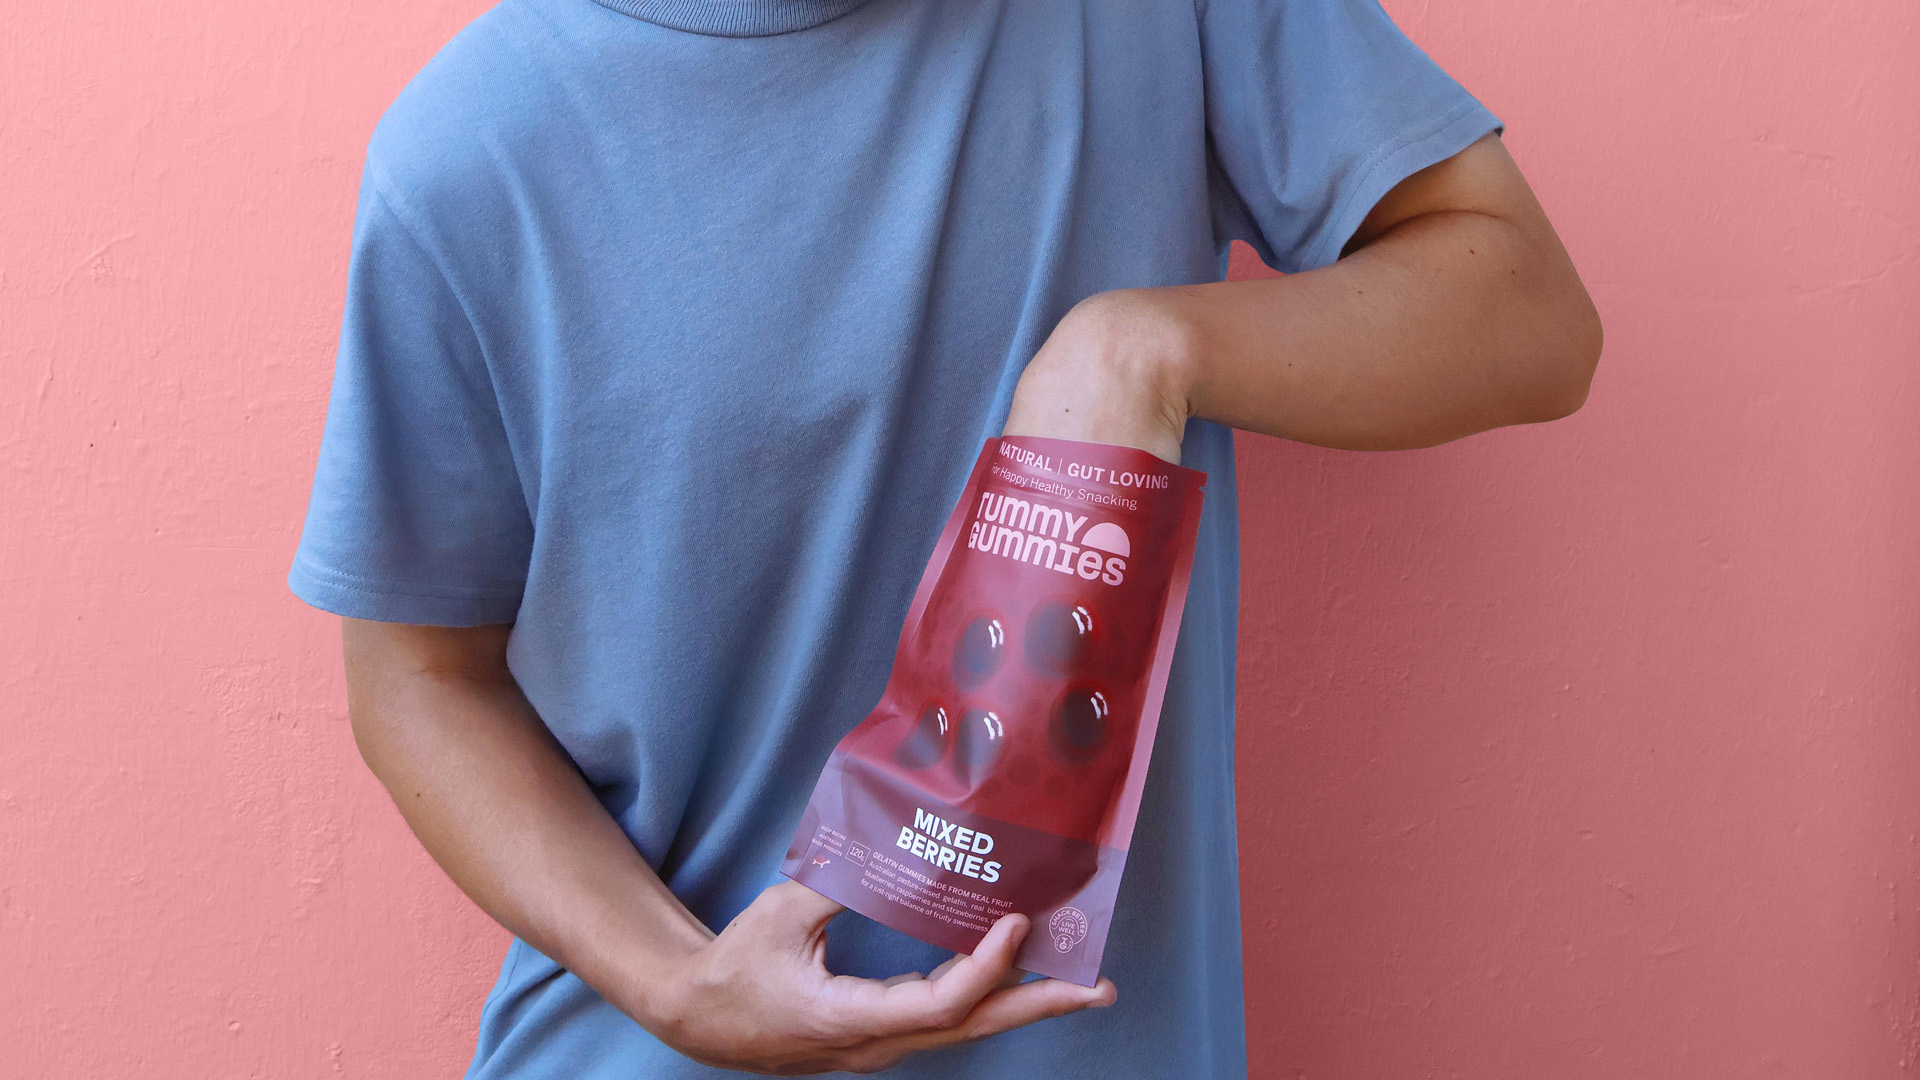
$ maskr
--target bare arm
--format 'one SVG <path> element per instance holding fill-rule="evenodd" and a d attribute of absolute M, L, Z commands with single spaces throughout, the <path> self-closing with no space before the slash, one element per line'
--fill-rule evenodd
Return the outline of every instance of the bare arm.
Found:
<path fill-rule="evenodd" d="M 1490 135 L 1464 152 L 1406 180 L 1376 206 L 1339 262 L 1321 269 L 1276 279 L 1113 292 L 1089 298 L 1068 315 L 1031 364 L 1015 397 L 1007 431 L 1132 444 L 1177 461 L 1181 432 L 1189 416 L 1340 449 L 1398 449 L 1428 446 L 1498 426 L 1549 420 L 1571 413 L 1583 402 L 1602 345 L 1599 317 L 1550 223 L 1500 141 Z"/>
<path fill-rule="evenodd" d="M 508 626 L 449 629 L 346 620 L 344 635 L 351 719 L 357 746 L 424 846 L 462 890 L 501 924 L 611 997 L 652 1012 L 648 978 L 714 936 L 672 896 L 605 809 L 512 680 L 504 661 Z M 644 958 L 653 972 L 633 970 L 619 959 Z"/>
<path fill-rule="evenodd" d="M 345 633 L 350 709 L 356 744 L 428 851 L 462 890 L 497 921 L 564 966 L 668 1044 L 709 1065 L 787 1074 L 833 1070 L 872 1071 L 918 1050 L 984 1036 L 1114 999 L 1110 982 L 1090 990 L 1050 980 L 1016 984 L 1011 960 L 1027 925 L 1019 915 L 1003 919 L 971 957 L 957 958 L 928 977 L 879 982 L 830 975 L 824 965 L 825 925 L 841 908 L 794 882 L 771 887 L 717 937 L 677 901 L 610 816 L 516 686 L 505 664 L 507 626 L 451 629 L 346 620 Z"/>

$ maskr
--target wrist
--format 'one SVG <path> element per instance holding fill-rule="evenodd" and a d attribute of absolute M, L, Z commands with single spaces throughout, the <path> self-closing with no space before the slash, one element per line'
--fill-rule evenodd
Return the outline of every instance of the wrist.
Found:
<path fill-rule="evenodd" d="M 613 1005 L 648 1031 L 664 1039 L 682 1024 L 688 958 L 655 952 L 642 954 L 610 956 L 605 959 L 601 981 L 581 976 Z"/>
<path fill-rule="evenodd" d="M 689 916 L 684 919 L 635 920 L 625 927 L 597 935 L 595 940 L 575 949 L 569 958 L 554 957 L 608 1001 L 646 1029 L 659 1035 L 675 1026 L 681 1017 L 687 976 L 699 951 L 712 939 L 708 931 Z"/>
<path fill-rule="evenodd" d="M 1084 300 L 1069 312 L 1030 363 L 1017 388 L 1006 433 L 1056 437 L 1134 446 L 1176 463 L 1185 424 L 1191 414 L 1190 393 L 1202 353 L 1199 327 L 1187 314 L 1176 289 L 1137 289 L 1102 293 Z"/>
<path fill-rule="evenodd" d="M 1099 368 L 1107 386 L 1128 386 L 1150 395 L 1182 424 L 1191 416 L 1190 395 L 1202 353 L 1200 328 L 1183 301 L 1183 290 L 1176 288 L 1139 288 L 1098 293 L 1077 305 L 1063 322 L 1094 343 Z"/>

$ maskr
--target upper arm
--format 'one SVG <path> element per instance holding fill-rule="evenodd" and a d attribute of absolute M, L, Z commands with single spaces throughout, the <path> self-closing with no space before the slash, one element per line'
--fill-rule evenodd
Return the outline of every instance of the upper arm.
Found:
<path fill-rule="evenodd" d="M 412 679 L 453 679 L 471 683 L 493 684 L 512 680 L 505 656 L 512 626 L 443 627 L 345 618 L 342 625 L 351 718 L 357 729 L 373 717 L 387 713 L 380 705 L 393 699 Z"/>
<path fill-rule="evenodd" d="M 1585 398 L 1586 385 L 1602 348 L 1604 335 L 1599 315 L 1562 243 L 1524 177 L 1498 137 L 1490 134 L 1452 157 L 1413 174 L 1394 187 L 1371 210 L 1344 248 L 1343 257 L 1372 244 L 1406 223 L 1442 214 L 1474 214 L 1511 227 L 1502 231 L 1513 241 L 1508 250 L 1528 268 L 1510 278 L 1498 278 L 1503 303 L 1525 298 L 1562 347 L 1548 353 L 1576 361 L 1567 369 L 1580 371 L 1574 407 Z"/>
<path fill-rule="evenodd" d="M 1498 135 L 1490 133 L 1457 154 L 1406 177 L 1377 202 L 1343 248 L 1343 256 L 1364 247 L 1398 225 L 1423 215 L 1446 212 L 1476 213 L 1506 221 L 1522 229 L 1535 241 L 1551 241 L 1557 249 L 1558 242 L 1541 206 Z"/>

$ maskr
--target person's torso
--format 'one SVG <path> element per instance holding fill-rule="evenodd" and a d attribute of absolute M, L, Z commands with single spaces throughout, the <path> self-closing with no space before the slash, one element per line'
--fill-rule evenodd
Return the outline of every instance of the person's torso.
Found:
<path fill-rule="evenodd" d="M 1221 264 L 1209 221 L 1206 136 L 1195 13 L 1185 0 L 877 0 L 808 30 L 762 37 L 716 37 L 660 27 L 583 0 L 510 0 L 469 28 L 402 97 L 374 142 L 373 159 L 476 325 L 534 524 L 534 550 L 509 658 L 528 697 L 650 862 L 698 916 L 720 927 L 770 883 L 821 762 L 878 698 L 913 588 L 982 440 L 997 434 L 1024 363 L 1074 302 L 1102 290 L 1214 280 Z M 1235 521 L 1230 433 L 1194 423 L 1184 463 L 1211 473 L 1187 616 L 1108 957 L 1121 1005 L 911 1063 L 901 1075 L 1236 1075 L 1243 1071 L 1231 779 Z M 486 1013 L 473 1076 L 706 1075 L 664 1048 L 518 942 Z M 838 921 L 829 958 L 836 972 L 887 975 L 937 964 L 932 949 L 859 919 Z"/>

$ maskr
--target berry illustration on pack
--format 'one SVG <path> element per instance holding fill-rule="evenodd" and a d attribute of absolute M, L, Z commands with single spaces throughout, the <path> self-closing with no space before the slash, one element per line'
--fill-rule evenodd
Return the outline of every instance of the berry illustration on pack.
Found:
<path fill-rule="evenodd" d="M 1172 465 L 1136 448 L 1010 436 L 988 442 L 932 555 L 908 614 L 887 686 L 877 707 L 831 752 L 781 869 L 786 875 L 856 911 L 940 947 L 970 953 L 998 917 L 1024 913 L 1033 925 L 1016 961 L 1021 968 L 1087 986 L 1096 982 L 1142 791 L 1188 585 L 1206 474 Z"/>

